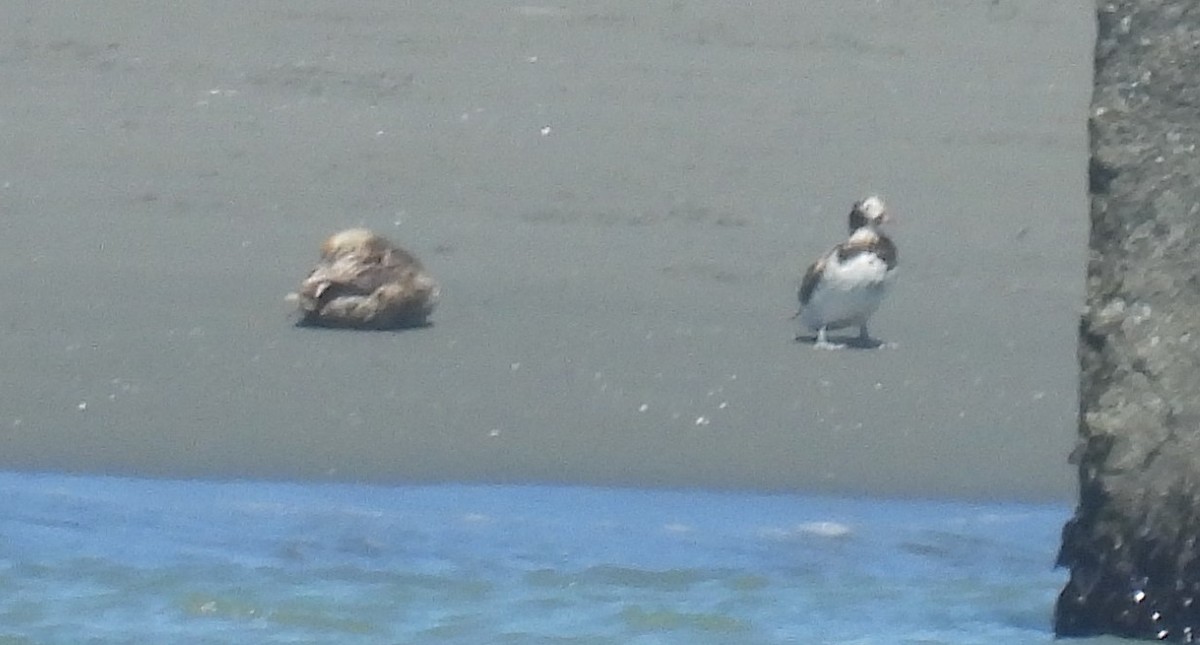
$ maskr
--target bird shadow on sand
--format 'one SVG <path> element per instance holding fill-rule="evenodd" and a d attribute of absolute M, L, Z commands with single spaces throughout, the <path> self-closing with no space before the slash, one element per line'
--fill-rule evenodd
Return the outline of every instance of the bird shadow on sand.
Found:
<path fill-rule="evenodd" d="M 301 319 L 293 322 L 293 327 L 300 329 L 339 332 L 350 332 L 354 331 L 372 333 L 389 332 L 398 333 L 430 328 L 434 326 L 434 321 L 411 322 L 377 326 L 360 326 L 344 324 L 334 324 L 323 322 L 315 322 Z"/>
<path fill-rule="evenodd" d="M 827 336 L 827 341 L 824 345 L 818 344 L 816 335 L 798 335 L 794 338 L 794 342 L 808 345 L 816 349 L 841 349 L 864 350 L 877 349 L 887 346 L 887 343 L 875 338 L 863 338 L 856 335 L 839 337 Z"/>

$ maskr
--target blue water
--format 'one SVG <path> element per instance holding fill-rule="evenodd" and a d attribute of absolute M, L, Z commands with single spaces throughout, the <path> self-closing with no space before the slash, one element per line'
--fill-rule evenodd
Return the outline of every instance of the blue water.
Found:
<path fill-rule="evenodd" d="M 797 496 L 513 486 L 371 487 L 367 486 L 189 482 L 0 473 L 0 643 L 569 643 L 573 644 L 850 643 L 1049 643 L 1052 605 L 1066 575 L 1052 567 L 1061 527 L 1070 512 L 1065 506 L 888 501 Z"/>

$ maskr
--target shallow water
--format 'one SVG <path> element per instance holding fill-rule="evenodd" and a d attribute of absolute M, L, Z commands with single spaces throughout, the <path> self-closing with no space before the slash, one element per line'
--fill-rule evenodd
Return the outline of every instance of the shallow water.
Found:
<path fill-rule="evenodd" d="M 5 500 L 0 522 L 0 640 L 15 643 L 283 642 L 304 643 L 925 643 L 1049 643 L 1052 601 L 1066 576 L 1052 568 L 1058 533 L 1069 509 L 1058 505 L 986 504 L 589 488 L 485 486 L 384 487 L 176 481 L 2 474 L 0 490 Z"/>

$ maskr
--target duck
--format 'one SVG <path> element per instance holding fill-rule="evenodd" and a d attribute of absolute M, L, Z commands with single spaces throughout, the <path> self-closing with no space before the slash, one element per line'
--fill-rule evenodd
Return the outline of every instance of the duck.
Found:
<path fill-rule="evenodd" d="M 883 344 L 870 336 L 867 323 L 883 301 L 893 282 L 898 260 L 896 244 L 880 229 L 890 218 L 888 207 L 880 196 L 872 195 L 854 203 L 849 214 L 849 237 L 822 255 L 807 268 L 800 282 L 798 297 L 800 308 L 793 318 L 798 317 L 802 325 L 815 334 L 814 346 L 823 349 L 841 349 L 847 344 L 830 342 L 828 331 L 858 326 L 858 334 L 853 343 L 859 347 L 877 347 Z"/>
<path fill-rule="evenodd" d="M 320 259 L 301 284 L 299 290 L 288 295 L 288 300 L 296 304 L 299 315 L 298 325 L 361 329 L 392 329 L 427 326 L 429 318 L 440 299 L 440 286 L 416 257 L 387 238 L 366 228 L 351 228 L 334 233 L 320 245 Z"/>

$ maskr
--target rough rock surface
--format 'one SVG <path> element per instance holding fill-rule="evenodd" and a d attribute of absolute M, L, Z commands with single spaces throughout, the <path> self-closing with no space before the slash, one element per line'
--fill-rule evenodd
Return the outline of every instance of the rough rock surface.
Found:
<path fill-rule="evenodd" d="M 1187 643 L 1200 636 L 1200 412 L 1200 128 L 1200 4 L 1192 0 L 1101 0 L 1095 59 L 1095 86 L 1090 124 L 1092 155 L 1089 178 L 1092 203 L 1087 307 L 1081 321 L 1079 353 L 1082 371 L 1079 442 L 1073 458 L 1079 467 L 1080 503 L 1064 532 L 1059 564 L 1070 568 L 1070 578 L 1057 603 L 1054 628 L 1060 637 L 1105 633 Z"/>

